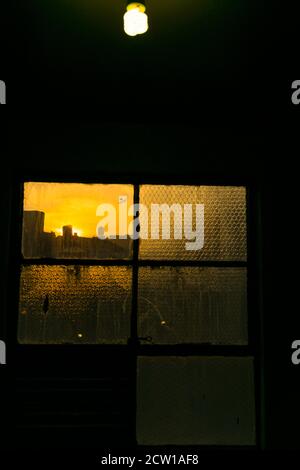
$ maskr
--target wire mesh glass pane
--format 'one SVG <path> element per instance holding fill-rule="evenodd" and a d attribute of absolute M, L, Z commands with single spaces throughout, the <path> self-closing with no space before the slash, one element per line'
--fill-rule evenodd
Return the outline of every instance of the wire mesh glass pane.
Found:
<path fill-rule="evenodd" d="M 140 216 L 141 232 L 144 236 L 140 243 L 140 258 L 147 259 L 202 260 L 246 260 L 247 255 L 246 248 L 246 191 L 245 187 L 215 186 L 182 186 L 142 185 L 140 191 L 140 199 L 141 207 Z M 163 239 L 163 227 L 170 226 L 170 239 Z M 199 220 L 195 217 L 199 208 Z M 155 215 L 159 209 L 159 220 Z M 203 247 L 201 241 L 202 234 L 204 238 Z M 193 243 L 188 249 L 188 243 Z M 153 234 L 158 239 L 153 239 Z M 202 228 L 202 216 L 204 223 Z M 188 205 L 192 205 L 189 210 Z"/>
<path fill-rule="evenodd" d="M 127 232 L 132 218 L 128 217 L 127 209 L 133 202 L 133 185 L 118 185 L 28 182 L 24 184 L 24 201 L 22 250 L 24 258 L 62 258 L 85 259 L 128 258 L 132 257 L 132 241 Z M 114 222 L 108 224 L 105 220 L 107 213 L 103 208 L 102 215 L 98 209 L 100 206 L 104 208 L 104 204 L 111 206 L 111 210 L 115 212 Z M 99 234 L 108 235 L 106 239 L 99 238 Z M 121 223 L 120 212 L 123 219 Z"/>
<path fill-rule="evenodd" d="M 249 357 L 138 357 L 137 391 L 137 439 L 140 445 L 255 445 L 255 415 L 254 392 L 253 359 Z"/>
<path fill-rule="evenodd" d="M 77 266 L 43 266 L 23 266 L 21 275 L 20 294 L 18 340 L 22 343 L 126 343 L 130 333 L 131 289 L 131 267 Z"/>
<path fill-rule="evenodd" d="M 247 277 L 246 268 L 171 267 L 141 267 L 139 271 L 138 320 L 138 332 L 141 337 L 151 337 L 154 344 L 201 343 L 246 345 L 248 340 L 247 331 L 247 297 L 246 293 Z"/>

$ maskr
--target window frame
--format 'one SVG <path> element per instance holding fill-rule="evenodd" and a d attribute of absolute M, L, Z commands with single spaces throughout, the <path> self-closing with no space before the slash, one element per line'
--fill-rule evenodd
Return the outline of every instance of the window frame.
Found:
<path fill-rule="evenodd" d="M 134 360 L 134 377 L 136 373 L 138 356 L 217 356 L 252 357 L 254 362 L 254 391 L 256 444 L 250 447 L 258 448 L 262 446 L 264 432 L 262 414 L 263 392 L 261 346 L 262 285 L 261 270 L 260 209 L 260 191 L 256 182 L 243 178 L 219 178 L 201 175 L 155 175 L 147 176 L 139 174 L 133 175 L 113 175 L 101 174 L 97 177 L 88 174 L 82 175 L 74 174 L 62 175 L 55 173 L 39 174 L 31 172 L 25 175 L 15 175 L 13 187 L 11 214 L 11 230 L 10 259 L 8 299 L 14 313 L 8 320 L 8 336 L 10 343 L 14 345 L 11 355 L 18 369 L 25 364 L 34 363 L 34 356 L 40 348 L 44 351 L 55 352 L 56 358 L 67 350 L 94 351 L 101 353 L 121 354 L 126 349 Z M 53 258 L 25 259 L 22 254 L 22 231 L 24 182 L 36 182 L 114 184 L 131 184 L 134 189 L 134 203 L 139 202 L 139 189 L 141 185 L 232 186 L 243 186 L 246 190 L 246 217 L 247 257 L 246 261 L 213 261 L 143 260 L 138 258 L 139 239 L 133 240 L 133 255 L 131 259 L 120 260 L 116 259 L 105 260 L 85 259 L 57 259 Z M 88 265 L 111 266 L 132 266 L 131 336 L 126 344 L 20 344 L 17 339 L 19 307 L 19 297 L 21 265 Z M 247 317 L 248 345 L 180 344 L 169 345 L 141 344 L 138 338 L 138 271 L 141 266 L 184 266 L 207 267 L 245 267 L 247 271 Z M 133 410 L 136 407 L 136 394 L 133 398 Z M 212 446 L 195 446 L 203 448 Z M 135 430 L 135 415 L 133 419 Z M 223 446 L 227 449 L 232 446 Z"/>

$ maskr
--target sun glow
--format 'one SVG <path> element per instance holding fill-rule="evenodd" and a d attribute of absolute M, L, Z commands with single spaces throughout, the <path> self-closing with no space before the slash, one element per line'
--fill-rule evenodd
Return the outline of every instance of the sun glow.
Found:
<path fill-rule="evenodd" d="M 96 211 L 99 204 L 106 203 L 113 204 L 117 209 L 120 195 L 127 196 L 129 206 L 133 201 L 133 187 L 129 185 L 105 184 L 56 183 L 27 182 L 24 186 L 24 211 L 40 211 L 45 214 L 44 227 L 44 232 L 54 232 L 56 236 L 61 236 L 63 232 L 63 226 L 71 225 L 73 236 L 76 232 L 79 237 L 97 237 L 96 227 L 99 221 Z"/>
<path fill-rule="evenodd" d="M 80 237 L 84 236 L 84 234 L 83 230 L 79 229 L 80 228 L 73 227 L 73 234 L 78 234 L 76 235 Z"/>
<path fill-rule="evenodd" d="M 73 235 L 78 234 L 76 235 L 80 237 L 84 236 L 84 231 L 80 229 L 75 227 L 71 224 L 69 225 L 72 225 L 72 231 Z M 54 231 L 56 236 L 61 236 L 63 235 L 63 231 L 62 228 L 55 228 Z"/>

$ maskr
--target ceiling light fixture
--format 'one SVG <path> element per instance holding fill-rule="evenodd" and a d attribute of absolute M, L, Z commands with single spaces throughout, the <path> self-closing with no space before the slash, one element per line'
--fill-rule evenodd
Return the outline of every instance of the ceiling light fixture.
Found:
<path fill-rule="evenodd" d="M 148 29 L 148 17 L 145 11 L 146 11 L 145 2 L 136 2 L 128 1 L 127 10 L 124 16 L 124 30 L 126 34 L 130 36 L 134 36 L 145 33 Z"/>

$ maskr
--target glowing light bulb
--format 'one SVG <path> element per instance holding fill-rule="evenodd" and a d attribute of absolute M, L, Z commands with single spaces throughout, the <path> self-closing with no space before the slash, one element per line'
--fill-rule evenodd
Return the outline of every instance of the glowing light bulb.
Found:
<path fill-rule="evenodd" d="M 132 2 L 127 5 L 127 11 L 124 15 L 124 30 L 126 34 L 130 36 L 134 36 L 145 33 L 148 29 L 148 17 L 145 12 L 146 8 L 143 3 L 136 2 Z"/>

